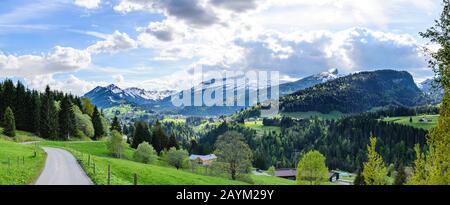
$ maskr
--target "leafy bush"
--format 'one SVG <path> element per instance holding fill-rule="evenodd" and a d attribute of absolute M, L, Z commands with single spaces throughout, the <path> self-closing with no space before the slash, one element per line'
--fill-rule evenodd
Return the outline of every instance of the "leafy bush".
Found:
<path fill-rule="evenodd" d="M 148 164 L 154 163 L 156 161 L 157 157 L 156 151 L 154 149 L 148 142 L 144 142 L 140 144 L 139 144 L 137 149 L 135 152 L 133 157 L 135 161 Z"/>
<path fill-rule="evenodd" d="M 119 132 L 115 131 L 112 131 L 111 135 L 108 140 L 107 142 L 107 146 L 109 150 L 114 157 L 121 158 L 122 155 L 125 149 L 125 145 L 126 146 L 122 136 Z"/>
<path fill-rule="evenodd" d="M 165 155 L 165 157 L 164 157 L 166 161 L 169 165 L 173 166 L 178 169 L 182 168 L 187 167 L 187 166 L 189 162 L 189 155 L 187 151 L 185 150 L 178 150 L 175 148 L 171 148 Z"/>

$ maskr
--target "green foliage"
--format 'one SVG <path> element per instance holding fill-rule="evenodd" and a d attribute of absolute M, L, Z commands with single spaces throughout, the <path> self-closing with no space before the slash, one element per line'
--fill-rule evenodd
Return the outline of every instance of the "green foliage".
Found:
<path fill-rule="evenodd" d="M 168 138 L 166 134 L 164 132 L 159 121 L 158 120 L 153 128 L 152 138 L 151 143 L 159 155 L 165 148 L 167 148 L 168 142 Z"/>
<path fill-rule="evenodd" d="M 113 119 L 112 123 L 111 124 L 111 131 L 114 130 L 118 131 L 118 132 L 122 133 L 122 128 L 121 123 L 120 123 L 118 118 L 117 117 L 116 115 Z"/>
<path fill-rule="evenodd" d="M 267 170 L 267 174 L 272 175 L 270 176 L 275 176 L 275 171 L 276 171 L 274 166 L 273 166 L 269 167 L 269 169 Z"/>
<path fill-rule="evenodd" d="M 100 139 L 101 138 L 105 135 L 105 131 L 104 124 L 103 124 L 101 115 L 96 106 L 92 115 L 92 122 L 94 129 L 94 135 L 93 139 L 96 140 Z"/>
<path fill-rule="evenodd" d="M 179 149 L 179 145 L 177 140 L 174 134 L 172 134 L 169 138 L 167 148 L 169 149 L 173 147 L 174 148 Z"/>
<path fill-rule="evenodd" d="M 58 112 L 54 99 L 54 92 L 53 94 L 48 86 L 47 85 L 45 92 L 42 97 L 41 99 L 40 116 L 40 131 L 39 133 L 42 138 L 49 139 L 58 139 L 59 128 L 58 123 Z"/>
<path fill-rule="evenodd" d="M 92 104 L 89 98 L 81 98 L 82 110 L 84 114 L 88 114 L 91 117 L 93 117 L 93 114 L 95 110 L 95 105 Z"/>
<path fill-rule="evenodd" d="M 141 122 L 136 122 L 134 126 L 134 132 L 132 141 L 131 146 L 133 148 L 137 148 L 139 144 L 144 143 L 142 142 L 147 142 L 151 143 L 152 141 L 152 137 L 147 123 L 145 122 L 139 121 Z"/>
<path fill-rule="evenodd" d="M 430 28 L 425 32 L 421 32 L 420 35 L 424 38 L 429 39 L 431 43 L 436 44 L 440 46 L 436 53 L 430 50 L 426 50 L 431 57 L 429 61 L 429 66 L 433 69 L 435 73 L 436 81 L 442 85 L 442 87 L 447 89 L 450 88 L 450 70 L 449 66 L 450 58 L 450 20 L 450 0 L 442 0 L 443 9 L 440 18 L 436 21 L 434 26 Z"/>
<path fill-rule="evenodd" d="M 224 169 L 229 175 L 232 180 L 235 180 L 242 175 L 248 174 L 250 171 L 252 159 L 252 152 L 249 146 L 245 143 L 244 138 L 240 133 L 234 131 L 230 131 L 220 136 L 215 144 L 216 149 L 214 152 L 217 157 L 216 163 L 223 166 Z"/>
<path fill-rule="evenodd" d="M 135 152 L 133 157 L 135 161 L 147 164 L 151 164 L 155 162 L 156 161 L 158 157 L 156 152 L 151 145 L 147 142 L 144 142 L 140 144 Z"/>
<path fill-rule="evenodd" d="M 316 151 L 311 151 L 307 153 L 300 159 L 300 160 L 298 164 L 297 173 L 297 180 L 300 181 L 308 181 L 310 185 L 318 185 L 323 183 L 327 181 L 328 177 L 328 169 L 325 164 L 325 156 L 323 156 L 320 152 Z"/>
<path fill-rule="evenodd" d="M 376 152 L 376 146 L 377 140 L 374 136 L 370 138 L 370 143 L 367 147 L 368 155 L 368 161 L 364 163 L 364 166 L 362 174 L 366 185 L 386 185 L 387 183 L 386 179 L 387 177 L 387 169 L 385 164 L 381 155 Z"/>
<path fill-rule="evenodd" d="M 76 133 L 76 125 L 75 114 L 72 109 L 73 105 L 68 96 L 65 96 L 61 102 L 61 108 L 59 112 L 59 118 L 58 116 L 59 122 L 59 138 L 62 139 L 66 140 L 70 139 L 70 137 L 75 135 Z"/>
<path fill-rule="evenodd" d="M 122 155 L 126 147 L 126 146 L 123 140 L 122 134 L 114 130 L 109 138 L 107 142 L 107 146 L 112 155 L 113 156 L 117 158 L 121 158 Z"/>
<path fill-rule="evenodd" d="M 176 148 L 172 148 L 168 150 L 168 151 L 165 155 L 165 160 L 169 165 L 173 166 L 177 169 L 180 169 L 186 167 L 189 162 L 189 153 L 185 150 L 177 150 Z"/>
<path fill-rule="evenodd" d="M 11 137 L 15 137 L 16 135 L 16 130 L 15 119 L 14 114 L 10 107 L 7 107 L 3 118 L 3 122 L 4 130 L 3 132 L 6 136 Z"/>
<path fill-rule="evenodd" d="M 403 185 L 405 184 L 407 180 L 407 176 L 405 171 L 405 167 L 402 164 L 398 167 L 397 172 L 397 173 L 395 177 L 394 185 Z"/>
<path fill-rule="evenodd" d="M 408 184 L 450 185 L 450 120 L 450 68 L 449 64 L 450 60 L 450 36 L 448 35 L 450 32 L 450 0 L 443 0 L 443 11 L 439 20 L 436 21 L 434 26 L 429 29 L 424 33 L 421 33 L 422 37 L 429 39 L 433 43 L 440 45 L 440 47 L 437 52 L 430 52 L 432 59 L 429 61 L 430 67 L 434 69 L 436 81 L 441 85 L 444 90 L 443 98 L 440 107 L 440 116 L 437 127 L 433 128 L 430 133 L 427 140 L 428 152 L 422 153 L 418 148 L 416 149 L 417 157 L 415 165 L 415 171 Z"/>
<path fill-rule="evenodd" d="M 74 105 L 72 108 L 74 114 L 76 129 L 82 132 L 84 136 L 88 137 L 89 138 L 93 138 L 94 136 L 94 129 L 91 118 L 88 114 L 83 114 L 78 107 Z M 79 136 L 80 136 L 78 133 L 76 134 Z"/>

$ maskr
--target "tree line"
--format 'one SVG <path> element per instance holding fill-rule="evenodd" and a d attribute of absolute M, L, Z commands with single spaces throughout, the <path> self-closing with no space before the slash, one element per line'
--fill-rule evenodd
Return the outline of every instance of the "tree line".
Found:
<path fill-rule="evenodd" d="M 6 79 L 0 85 L 0 119 L 2 126 L 11 128 L 14 123 L 14 129 L 26 131 L 33 133 L 42 138 L 56 140 L 67 140 L 73 137 L 78 138 L 90 138 L 96 140 L 108 135 L 109 133 L 109 124 L 99 109 L 91 103 L 89 99 L 81 98 L 74 95 L 52 90 L 48 85 L 43 93 L 36 90 L 28 89 L 19 81 L 15 84 L 12 80 Z M 7 135 L 13 137 L 16 135 L 10 133 Z"/>

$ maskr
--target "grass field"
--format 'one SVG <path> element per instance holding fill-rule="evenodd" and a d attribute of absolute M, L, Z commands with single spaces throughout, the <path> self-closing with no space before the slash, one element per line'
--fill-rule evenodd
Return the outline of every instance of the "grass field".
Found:
<path fill-rule="evenodd" d="M 317 117 L 323 119 L 337 119 L 341 118 L 345 116 L 346 115 L 342 113 L 337 111 L 334 111 L 327 114 L 320 113 L 320 112 L 311 111 L 309 112 L 295 112 L 285 113 L 281 113 L 282 116 L 285 116 L 298 119 L 304 119 L 313 117 Z"/>
<path fill-rule="evenodd" d="M 107 150 L 104 142 L 56 142 L 44 141 L 40 146 L 48 146 L 65 148 L 73 153 L 76 158 L 80 161 L 83 168 L 95 183 L 101 185 L 107 184 L 107 177 L 108 163 L 111 167 L 111 184 L 116 185 L 128 185 L 133 183 L 135 173 L 138 177 L 138 184 L 145 185 L 245 185 L 245 182 L 229 180 L 225 178 L 201 175 L 185 170 L 179 170 L 165 165 L 161 162 L 151 165 L 138 163 L 125 159 L 119 159 L 111 158 Z M 289 184 L 293 184 L 294 182 L 284 179 L 273 177 L 251 176 L 256 184 L 284 185 Z M 125 158 L 130 158 L 132 154 L 133 150 L 128 148 L 125 153 Z M 88 156 L 90 153 L 92 161 L 88 164 Z M 94 162 L 95 164 L 95 174 L 94 171 Z"/>
<path fill-rule="evenodd" d="M 10 139 L 7 141 L 7 137 L 0 133 L 0 185 L 23 185 L 32 184 L 36 180 L 43 168 L 45 163 L 46 155 L 44 151 L 38 147 L 34 145 L 25 145 L 17 143 Z M 17 134 L 20 135 L 25 134 L 28 136 L 32 136 L 32 134 L 21 132 Z M 36 156 L 34 156 L 34 152 L 36 149 Z"/>
<path fill-rule="evenodd" d="M 410 126 L 418 128 L 420 128 L 428 130 L 432 128 L 437 126 L 438 118 L 439 120 L 439 115 L 420 115 L 416 116 L 412 116 L 413 123 L 410 122 L 410 118 L 409 116 L 403 117 L 394 117 L 384 118 L 383 120 L 387 122 L 392 122 Z M 433 121 L 430 122 L 422 123 L 418 121 L 422 118 L 425 118 Z"/>
<path fill-rule="evenodd" d="M 248 121 L 250 122 L 245 122 L 245 126 L 252 129 L 256 130 L 258 134 L 264 134 L 264 132 L 268 132 L 266 133 L 273 132 L 279 133 L 281 132 L 281 128 L 276 126 L 264 126 L 262 121 Z"/>
<path fill-rule="evenodd" d="M 17 130 L 16 131 L 16 137 L 12 138 L 10 138 L 6 136 L 3 135 L 3 128 L 0 127 L 0 138 L 1 138 L 8 141 L 23 142 L 37 141 L 41 141 L 42 139 L 31 133 L 23 131 Z"/>

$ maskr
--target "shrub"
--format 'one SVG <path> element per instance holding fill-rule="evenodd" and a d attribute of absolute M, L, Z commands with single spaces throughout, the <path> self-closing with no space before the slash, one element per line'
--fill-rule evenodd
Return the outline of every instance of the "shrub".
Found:
<path fill-rule="evenodd" d="M 134 153 L 134 155 L 133 157 L 135 161 L 148 164 L 154 163 L 156 161 L 157 157 L 156 151 L 154 149 L 148 142 L 144 142 L 140 144 L 139 144 L 137 149 Z"/>

